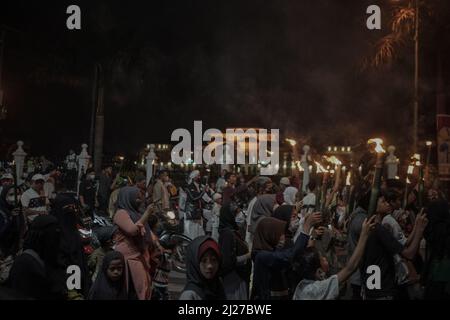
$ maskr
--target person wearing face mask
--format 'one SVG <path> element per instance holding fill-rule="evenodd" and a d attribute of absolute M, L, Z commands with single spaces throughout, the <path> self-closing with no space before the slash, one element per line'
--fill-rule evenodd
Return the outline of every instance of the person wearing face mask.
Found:
<path fill-rule="evenodd" d="M 21 202 L 25 216 L 26 216 L 29 223 L 34 220 L 37 216 L 42 215 L 48 214 L 47 200 L 44 194 L 43 188 L 45 181 L 45 177 L 40 174 L 35 174 L 31 180 L 31 187 L 21 195 Z"/>
<path fill-rule="evenodd" d="M 0 193 L 1 193 L 3 188 L 7 186 L 10 186 L 14 184 L 14 179 L 13 175 L 9 173 L 4 173 L 0 178 Z"/>
<path fill-rule="evenodd" d="M 150 254 L 149 250 L 151 243 L 151 231 L 148 222 L 149 217 L 154 213 L 155 208 L 152 204 L 147 208 L 144 214 L 139 213 L 139 208 L 141 203 L 140 192 L 138 188 L 133 186 L 128 186 L 120 189 L 117 202 L 117 210 L 114 216 L 114 222 L 118 229 L 115 234 L 114 238 L 116 245 L 115 249 L 123 254 L 125 259 L 125 271 L 127 292 L 130 296 L 134 290 L 139 300 L 150 300 L 151 296 L 150 261 Z"/>
<path fill-rule="evenodd" d="M 289 248 L 284 248 L 285 240 L 286 222 L 271 217 L 261 218 L 256 229 L 252 249 L 252 259 L 254 263 L 254 267 L 252 283 L 253 284 L 251 296 L 252 300 L 261 300 L 282 299 L 288 297 L 288 292 L 280 292 L 272 289 L 276 287 L 274 281 L 280 277 L 279 273 L 289 267 L 293 258 L 302 254 L 306 247 L 310 238 L 308 234 L 302 233 L 297 239 L 293 246 Z M 305 224 L 308 229 L 313 225 L 320 221 L 320 215 L 312 214 L 305 219 Z"/>
<path fill-rule="evenodd" d="M 223 276 L 225 292 L 228 300 L 248 300 L 248 290 L 251 267 L 251 257 L 249 249 L 241 234 L 239 232 L 239 227 L 236 222 L 236 216 L 240 210 L 233 201 L 221 208 L 220 212 L 219 235 L 219 244 L 221 252 L 223 255 L 223 262 L 221 271 Z"/>
<path fill-rule="evenodd" d="M 20 248 L 21 240 L 25 230 L 25 221 L 21 209 L 16 202 L 20 200 L 20 196 L 15 194 L 15 190 L 14 186 L 5 186 L 0 194 L 0 261 L 7 257 L 16 255 Z"/>
<path fill-rule="evenodd" d="M 313 246 L 306 249 L 302 258 L 302 267 L 303 279 L 296 288 L 293 298 L 295 300 L 333 300 L 338 298 L 339 294 L 339 288 L 343 286 L 352 273 L 356 270 L 363 255 L 368 238 L 370 230 L 374 229 L 376 223 L 375 216 L 371 218 L 363 221 L 360 237 L 357 245 L 353 254 L 345 267 L 336 274 L 330 277 L 326 278 L 329 266 L 327 261 Z"/>
<path fill-rule="evenodd" d="M 86 173 L 85 179 L 81 182 L 80 187 L 79 197 L 81 205 L 88 214 L 93 220 L 94 216 L 94 212 L 96 204 L 96 191 L 97 187 L 95 181 L 95 172 L 93 168 L 89 168 Z"/>

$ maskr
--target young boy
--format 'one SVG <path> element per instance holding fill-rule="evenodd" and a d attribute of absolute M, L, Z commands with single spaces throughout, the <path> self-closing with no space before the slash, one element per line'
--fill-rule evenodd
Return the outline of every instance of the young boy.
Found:
<path fill-rule="evenodd" d="M 88 265 L 90 272 L 93 272 L 92 281 L 95 281 L 96 277 L 100 270 L 102 265 L 103 259 L 108 252 L 113 251 L 113 236 L 116 229 L 115 227 L 104 227 L 99 229 L 97 235 L 98 239 L 100 243 L 100 247 L 95 250 L 89 257 L 88 261 Z"/>

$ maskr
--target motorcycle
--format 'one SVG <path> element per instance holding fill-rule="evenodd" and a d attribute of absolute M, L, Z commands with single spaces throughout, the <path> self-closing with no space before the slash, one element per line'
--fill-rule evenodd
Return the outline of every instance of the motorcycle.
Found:
<path fill-rule="evenodd" d="M 184 273 L 186 272 L 186 253 L 187 247 L 192 240 L 183 234 L 183 226 L 176 217 L 175 213 L 172 210 L 159 215 L 160 220 L 159 241 L 161 245 L 165 250 L 165 254 L 168 261 L 169 261 L 173 271 Z"/>
<path fill-rule="evenodd" d="M 80 219 L 80 223 L 76 225 L 80 236 L 83 247 L 83 252 L 88 256 L 93 253 L 93 252 L 97 246 L 96 247 L 95 239 L 95 235 L 91 227 L 91 218 L 89 217 L 84 217 Z"/>

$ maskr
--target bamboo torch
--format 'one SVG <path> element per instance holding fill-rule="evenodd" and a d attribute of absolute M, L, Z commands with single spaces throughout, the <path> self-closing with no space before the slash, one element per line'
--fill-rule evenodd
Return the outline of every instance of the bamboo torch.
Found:
<path fill-rule="evenodd" d="M 321 203 L 322 191 L 324 178 L 327 171 L 319 162 L 315 161 L 316 168 L 317 174 L 316 178 L 318 182 L 316 188 L 316 210 L 320 210 L 321 208 Z M 322 184 L 320 184 L 319 183 L 321 179 L 322 181 Z M 320 175 L 321 173 L 322 175 L 322 180 L 321 178 Z"/>
<path fill-rule="evenodd" d="M 424 169 L 422 164 L 420 160 L 420 155 L 417 156 L 419 156 L 418 159 L 415 164 L 418 168 L 419 173 L 418 190 L 418 205 L 419 209 L 423 207 L 424 189 Z"/>
<path fill-rule="evenodd" d="M 384 157 L 385 151 L 382 145 L 384 140 L 377 138 L 368 140 L 368 143 L 375 143 L 376 145 L 375 150 L 377 154 L 377 160 L 375 166 L 375 172 L 373 180 L 371 194 L 368 211 L 368 215 L 369 217 L 375 214 L 376 212 L 378 197 L 380 191 L 382 172 L 384 164 Z"/>

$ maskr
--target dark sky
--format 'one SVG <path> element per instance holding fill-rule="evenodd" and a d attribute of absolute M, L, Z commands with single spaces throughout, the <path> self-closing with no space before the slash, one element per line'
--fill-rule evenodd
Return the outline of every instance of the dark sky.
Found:
<path fill-rule="evenodd" d="M 5 54 L 3 82 L 9 114 L 8 121 L 1 123 L 4 142 L 23 139 L 33 153 L 66 154 L 69 148 L 80 149 L 79 145 L 89 139 L 94 63 L 101 62 L 108 70 L 105 91 L 105 153 L 131 153 L 150 142 L 169 142 L 171 133 L 176 128 L 193 128 L 193 120 L 203 120 L 204 128 L 248 127 L 279 128 L 282 134 L 301 137 L 313 145 L 342 144 L 355 144 L 373 135 L 382 136 L 390 143 L 407 148 L 411 122 L 413 70 L 413 48 L 410 42 L 398 51 L 398 57 L 390 68 L 362 72 L 360 67 L 364 58 L 369 56 L 375 42 L 389 32 L 388 24 L 391 13 L 388 0 L 243 1 L 174 0 L 144 1 L 17 1 L 1 4 L 0 23 L 8 26 Z M 439 48 L 449 55 L 449 32 L 438 36 L 436 19 L 425 16 L 423 26 L 421 56 L 421 91 L 422 139 L 433 135 L 435 107 L 436 53 Z M 366 9 L 369 4 L 379 4 L 382 8 L 383 30 L 371 31 L 365 27 Z M 66 30 L 66 7 L 77 3 L 82 9 L 82 31 Z M 449 75 L 448 65 L 443 74 Z"/>

